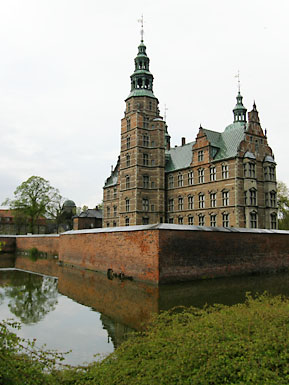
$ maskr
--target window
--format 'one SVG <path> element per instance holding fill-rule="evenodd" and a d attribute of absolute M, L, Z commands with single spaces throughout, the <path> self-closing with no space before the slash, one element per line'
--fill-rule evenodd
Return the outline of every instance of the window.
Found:
<path fill-rule="evenodd" d="M 199 208 L 204 208 L 205 206 L 205 195 L 201 193 L 200 195 L 199 193 Z"/>
<path fill-rule="evenodd" d="M 199 214 L 199 226 L 204 226 L 205 224 L 205 216 L 201 214 L 200 216 Z"/>
<path fill-rule="evenodd" d="M 216 179 L 216 167 L 210 167 L 210 181 L 215 181 Z"/>
<path fill-rule="evenodd" d="M 151 210 L 152 212 L 155 211 L 155 207 L 153 203 L 151 206 Z"/>
<path fill-rule="evenodd" d="M 144 153 L 143 154 L 143 165 L 148 166 L 148 154 Z"/>
<path fill-rule="evenodd" d="M 148 147 L 149 145 L 149 136 L 146 134 L 144 134 L 143 137 L 143 145 L 144 147 Z"/>
<path fill-rule="evenodd" d="M 246 206 L 248 204 L 247 199 L 247 191 L 244 191 L 244 202 Z"/>
<path fill-rule="evenodd" d="M 126 212 L 129 212 L 130 210 L 130 201 L 127 197 L 125 200 L 125 204 Z"/>
<path fill-rule="evenodd" d="M 117 222 L 113 221 L 113 227 L 116 227 L 116 223 Z"/>
<path fill-rule="evenodd" d="M 111 199 L 110 198 L 110 190 L 108 188 L 107 193 L 107 200 Z"/>
<path fill-rule="evenodd" d="M 223 191 L 222 194 L 222 205 L 224 206 L 228 206 L 229 204 L 229 192 L 227 191 Z"/>
<path fill-rule="evenodd" d="M 183 185 L 183 175 L 182 174 L 178 174 L 178 187 L 182 187 Z"/>
<path fill-rule="evenodd" d="M 114 199 L 117 198 L 117 190 L 115 187 L 113 193 Z"/>
<path fill-rule="evenodd" d="M 198 151 L 198 162 L 199 162 L 203 161 L 204 157 L 204 152 L 205 151 L 202 150 Z"/>
<path fill-rule="evenodd" d="M 190 171 L 188 174 L 188 185 L 193 185 L 194 183 L 194 176 L 193 171 Z"/>
<path fill-rule="evenodd" d="M 152 110 L 152 103 L 153 102 L 149 101 L 149 110 Z"/>
<path fill-rule="evenodd" d="M 113 209 L 114 213 L 114 217 L 118 216 L 117 215 L 117 206 L 114 206 Z"/>
<path fill-rule="evenodd" d="M 248 176 L 247 175 L 247 165 L 245 162 L 243 165 L 243 169 L 244 177 Z"/>
<path fill-rule="evenodd" d="M 256 206 L 256 191 L 255 189 L 251 189 L 250 192 L 250 205 L 252 206 Z"/>
<path fill-rule="evenodd" d="M 271 191 L 270 194 L 270 206 L 272 207 L 276 207 L 276 193 L 275 191 Z"/>
<path fill-rule="evenodd" d="M 130 112 L 130 102 L 128 102 L 127 105 L 127 112 Z"/>
<path fill-rule="evenodd" d="M 249 163 L 249 177 L 251 178 L 255 178 L 255 164 L 253 163 Z"/>
<path fill-rule="evenodd" d="M 149 117 L 144 116 L 143 125 L 144 128 L 148 128 L 149 126 Z"/>
<path fill-rule="evenodd" d="M 223 213 L 222 216 L 222 226 L 225 227 L 229 227 L 229 214 L 227 213 Z"/>
<path fill-rule="evenodd" d="M 183 210 L 183 199 L 184 198 L 180 197 L 178 199 L 178 210 Z"/>
<path fill-rule="evenodd" d="M 168 204 L 168 211 L 172 212 L 173 210 L 174 212 L 174 199 L 169 199 Z"/>
<path fill-rule="evenodd" d="M 110 217 L 110 207 L 107 207 L 107 217 Z"/>
<path fill-rule="evenodd" d="M 276 180 L 275 179 L 275 168 L 274 166 L 270 166 L 269 169 L 269 179 L 272 181 Z"/>
<path fill-rule="evenodd" d="M 129 189 L 130 187 L 130 176 L 126 176 L 126 189 Z"/>
<path fill-rule="evenodd" d="M 276 213 L 272 213 L 270 216 L 270 221 L 271 229 L 277 229 L 277 217 Z"/>
<path fill-rule="evenodd" d="M 216 207 L 216 193 L 211 193 L 210 196 L 210 206 L 212 207 Z"/>
<path fill-rule="evenodd" d="M 151 183 L 151 188 L 155 188 L 155 182 L 153 180 Z"/>
<path fill-rule="evenodd" d="M 149 200 L 147 198 L 143 198 L 142 201 L 143 212 L 144 211 L 149 211 Z"/>
<path fill-rule="evenodd" d="M 130 143 L 130 137 L 127 137 L 126 142 L 127 140 L 127 149 L 129 149 L 131 144 Z"/>
<path fill-rule="evenodd" d="M 188 195 L 188 207 L 191 211 L 194 207 L 194 197 L 190 195 L 189 197 Z"/>
<path fill-rule="evenodd" d="M 125 226 L 129 226 L 129 219 L 127 216 L 125 219 Z"/>
<path fill-rule="evenodd" d="M 129 167 L 130 167 L 130 161 L 131 157 L 130 159 L 130 154 L 127 154 L 126 157 L 126 166 Z"/>
<path fill-rule="evenodd" d="M 210 226 L 215 227 L 216 227 L 216 214 L 211 214 L 210 217 Z"/>
<path fill-rule="evenodd" d="M 127 130 L 130 130 L 131 128 L 131 123 L 130 118 L 127 118 Z"/>
<path fill-rule="evenodd" d="M 168 186 L 170 189 L 174 187 L 174 179 L 173 175 L 169 175 L 168 180 Z"/>
<path fill-rule="evenodd" d="M 188 219 L 188 223 L 189 225 L 193 225 L 194 223 L 194 222 L 193 218 L 194 220 L 193 216 L 189 216 Z"/>
<path fill-rule="evenodd" d="M 198 170 L 198 182 L 200 183 L 204 183 L 204 170 L 205 169 L 201 168 L 199 169 Z"/>
<path fill-rule="evenodd" d="M 173 224 L 174 222 L 174 221 L 173 217 L 170 217 L 168 221 L 168 223 Z"/>
<path fill-rule="evenodd" d="M 250 227 L 253 228 L 257 228 L 257 213 L 255 212 L 251 212 L 250 215 Z"/>
<path fill-rule="evenodd" d="M 228 165 L 223 164 L 222 167 L 222 177 L 223 179 L 227 179 L 229 176 L 228 169 Z"/>
<path fill-rule="evenodd" d="M 144 175 L 143 178 L 143 188 L 148 189 L 149 187 L 149 177 L 148 175 Z"/>
<path fill-rule="evenodd" d="M 108 222 L 107 221 L 106 227 L 110 227 L 110 223 Z"/>
<path fill-rule="evenodd" d="M 145 225 L 149 224 L 149 218 L 147 217 L 143 217 L 142 220 L 142 224 Z"/>
<path fill-rule="evenodd" d="M 183 217 L 178 217 L 178 224 L 183 224 Z"/>

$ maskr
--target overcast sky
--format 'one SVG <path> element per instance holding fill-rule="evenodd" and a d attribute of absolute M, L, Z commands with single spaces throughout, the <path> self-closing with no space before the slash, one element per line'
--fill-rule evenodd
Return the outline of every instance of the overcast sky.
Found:
<path fill-rule="evenodd" d="M 250 111 L 255 100 L 263 129 L 267 129 L 268 141 L 274 152 L 277 163 L 277 178 L 289 184 L 288 163 L 289 117 L 288 99 L 289 67 L 288 39 L 289 35 L 289 0 L 238 0 L 148 0 L 144 1 L 126 0 L 119 1 L 81 0 L 10 0 L 0 2 L 0 130 L 1 136 L 0 167 L 0 203 L 7 197 L 11 198 L 17 186 L 32 175 L 44 176 L 64 197 L 74 200 L 77 206 L 87 205 L 93 207 L 102 200 L 102 187 L 110 172 L 111 165 L 115 165 L 120 147 L 120 121 L 123 116 L 125 105 L 124 100 L 130 92 L 130 77 L 134 69 L 134 61 L 140 39 L 140 26 L 137 22 L 143 12 L 145 21 L 145 42 L 151 62 L 150 69 L 154 76 L 154 94 L 159 99 L 161 114 L 167 104 L 167 122 L 173 145 L 180 144 L 182 135 L 190 142 L 195 139 L 200 123 L 207 129 L 221 131 L 233 121 L 232 110 L 236 102 L 237 86 L 236 74 L 239 69 L 244 106 Z"/>

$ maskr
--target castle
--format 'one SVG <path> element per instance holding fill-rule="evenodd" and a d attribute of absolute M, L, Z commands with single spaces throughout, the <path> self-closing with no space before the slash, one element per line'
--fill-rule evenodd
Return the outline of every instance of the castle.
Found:
<path fill-rule="evenodd" d="M 125 115 L 121 122 L 121 149 L 117 164 L 104 184 L 103 203 L 103 227 L 125 226 L 164 223 L 219 227 L 233 227 L 277 229 L 276 165 L 272 151 L 267 142 L 267 138 L 261 127 L 255 102 L 247 120 L 247 111 L 243 104 L 239 87 L 236 106 L 233 110 L 234 118 L 233 123 L 227 126 L 222 133 L 200 127 L 195 141 L 187 144 L 184 137 L 180 146 L 170 148 L 170 137 L 166 123 L 160 115 L 158 101 L 153 92 L 153 76 L 149 69 L 149 59 L 142 37 L 135 60 L 135 70 L 131 77 L 131 90 L 126 100 Z"/>

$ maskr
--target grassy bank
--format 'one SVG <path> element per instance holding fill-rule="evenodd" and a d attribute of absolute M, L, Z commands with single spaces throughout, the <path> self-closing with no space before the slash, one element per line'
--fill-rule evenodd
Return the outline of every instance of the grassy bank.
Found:
<path fill-rule="evenodd" d="M 93 364 L 83 368 L 74 368 L 58 371 L 53 369 L 50 364 L 51 374 L 45 374 L 39 362 L 32 359 L 21 367 L 22 372 L 28 364 L 27 374 L 23 375 L 21 384 L 107 384 L 202 384 L 266 384 L 289 384 L 289 300 L 276 297 L 262 296 L 256 299 L 248 298 L 246 303 L 229 307 L 217 305 L 202 310 L 191 308 L 165 312 L 155 318 L 144 333 L 135 335 L 102 362 Z M 18 385 L 16 374 L 20 363 L 26 356 L 15 356 L 15 351 L 10 354 L 1 342 L 1 361 L 10 360 L 11 371 L 6 373 L 6 378 Z M 32 366 L 34 380 L 28 376 Z M 43 382 L 35 382 L 35 373 L 38 373 L 38 379 Z M 0 363 L 1 372 L 3 367 Z"/>

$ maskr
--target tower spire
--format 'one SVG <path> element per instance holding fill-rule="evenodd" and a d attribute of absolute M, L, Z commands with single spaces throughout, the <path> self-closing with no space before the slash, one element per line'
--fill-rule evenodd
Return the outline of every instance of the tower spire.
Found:
<path fill-rule="evenodd" d="M 139 18 L 138 22 L 141 23 L 141 33 L 140 31 L 141 35 L 141 41 L 143 44 L 144 38 L 144 20 L 143 15 L 142 13 L 140 20 Z"/>
<path fill-rule="evenodd" d="M 240 92 L 240 72 L 239 69 L 237 75 L 234 76 L 237 78 L 238 78 L 238 94 L 236 98 L 237 99 L 237 103 L 234 109 L 233 108 L 234 119 L 234 123 L 239 122 L 246 123 L 246 114 L 247 110 L 244 106 L 242 100 L 243 98 Z"/>

